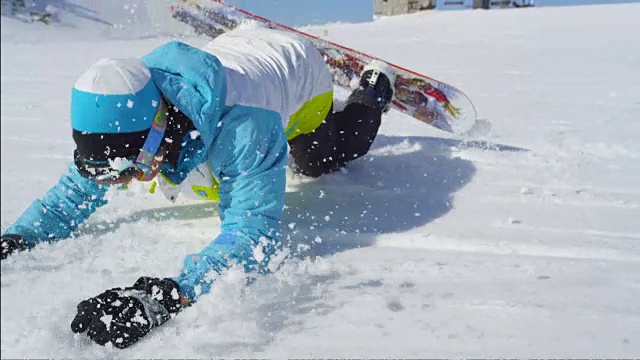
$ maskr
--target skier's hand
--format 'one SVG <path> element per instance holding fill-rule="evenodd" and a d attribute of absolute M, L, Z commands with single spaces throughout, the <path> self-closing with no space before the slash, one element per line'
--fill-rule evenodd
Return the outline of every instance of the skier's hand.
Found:
<path fill-rule="evenodd" d="M 161 325 L 181 310 L 179 287 L 173 280 L 144 277 L 140 277 L 132 287 L 111 289 L 95 297 L 90 298 L 79 303 L 77 307 L 77 314 L 71 324 L 71 328 L 74 333 L 81 333 L 87 331 L 87 335 L 95 342 L 101 345 L 111 342 L 116 348 L 124 348 L 136 342 L 148 333 L 151 328 Z"/>
<path fill-rule="evenodd" d="M 10 255 L 16 252 L 24 251 L 30 249 L 26 241 L 22 236 L 13 234 L 7 234 L 1 236 L 0 241 L 0 248 L 1 260 L 5 259 Z"/>

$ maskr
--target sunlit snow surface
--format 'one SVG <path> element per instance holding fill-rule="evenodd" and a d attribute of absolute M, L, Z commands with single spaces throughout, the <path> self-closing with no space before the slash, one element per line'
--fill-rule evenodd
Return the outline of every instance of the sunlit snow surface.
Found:
<path fill-rule="evenodd" d="M 321 26 L 307 30 L 453 84 L 466 92 L 474 101 L 480 117 L 493 126 L 489 133 L 471 141 L 454 138 L 393 111 L 387 114 L 371 153 L 341 172 L 312 181 L 290 174 L 286 213 L 282 226 L 286 242 L 297 256 L 276 273 L 245 287 L 241 274 L 233 271 L 220 279 L 210 294 L 127 350 L 99 346 L 69 331 L 77 302 L 112 287 L 132 285 L 139 276 L 170 276 L 178 273 L 184 256 L 198 251 L 217 235 L 220 223 L 214 205 L 183 200 L 172 206 L 159 195 L 146 194 L 142 185 L 108 195 L 112 202 L 94 215 L 78 237 L 16 255 L 2 262 L 1 357 L 72 357 L 177 358 L 216 357 L 632 357 L 640 354 L 640 34 L 640 4 L 622 5 L 487 11 L 433 12 L 379 19 L 370 24 Z M 70 89 L 76 77 L 100 57 L 141 56 L 168 38 L 127 38 L 127 34 L 100 33 L 87 21 L 81 27 L 52 30 L 40 25 L 28 26 L 3 17 L 1 57 L 1 190 L 2 229 L 6 228 L 30 202 L 54 184 L 71 159 L 74 147 L 68 120 Z M 191 38 L 186 41 L 201 46 L 206 40 Z"/>

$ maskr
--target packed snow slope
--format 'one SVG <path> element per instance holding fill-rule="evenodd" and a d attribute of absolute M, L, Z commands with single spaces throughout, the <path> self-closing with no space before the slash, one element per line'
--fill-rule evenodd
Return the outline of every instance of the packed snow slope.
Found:
<path fill-rule="evenodd" d="M 111 203 L 95 214 L 75 238 L 43 246 L 1 262 L 1 357 L 145 358 L 282 357 L 634 357 L 640 354 L 640 39 L 640 4 L 491 11 L 433 12 L 379 19 L 369 24 L 321 26 L 308 30 L 458 86 L 474 100 L 481 117 L 492 124 L 492 130 L 478 139 L 456 139 L 394 111 L 388 113 L 370 154 L 348 166 L 348 170 L 313 180 L 290 175 L 286 213 L 281 227 L 295 257 L 275 273 L 246 286 L 237 270 L 222 276 L 210 294 L 127 350 L 96 346 L 85 337 L 71 334 L 70 325 L 77 303 L 108 288 L 131 285 L 139 276 L 169 276 L 179 272 L 184 255 L 198 251 L 217 235 L 219 225 L 214 204 L 182 201 L 172 206 L 159 195 L 146 194 L 142 185 L 110 194 Z M 100 57 L 142 55 L 167 38 L 117 38 L 61 27 L 53 29 L 3 20 L 1 91 L 1 227 L 6 228 L 32 200 L 42 195 L 53 184 L 72 158 L 73 145 L 68 117 L 69 92 L 75 78 Z M 193 38 L 187 41 L 198 46 L 206 40 Z"/>

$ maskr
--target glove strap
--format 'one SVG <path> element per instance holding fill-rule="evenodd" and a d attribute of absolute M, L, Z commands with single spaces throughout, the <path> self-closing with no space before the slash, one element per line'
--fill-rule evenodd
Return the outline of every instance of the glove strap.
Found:
<path fill-rule="evenodd" d="M 122 295 L 131 297 L 136 299 L 140 301 L 144 307 L 144 311 L 149 319 L 150 323 L 150 328 L 159 326 L 170 319 L 171 315 L 167 309 L 157 300 L 153 299 L 150 295 L 143 291 L 137 290 L 127 290 L 122 293 Z"/>

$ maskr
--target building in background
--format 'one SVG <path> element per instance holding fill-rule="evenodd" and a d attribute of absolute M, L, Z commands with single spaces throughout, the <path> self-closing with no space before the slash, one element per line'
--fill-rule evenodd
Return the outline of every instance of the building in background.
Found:
<path fill-rule="evenodd" d="M 535 6 L 535 0 L 474 0 L 474 8 L 494 9 L 498 8 L 502 8 L 517 7 L 515 8 L 524 7 L 528 7 Z"/>
<path fill-rule="evenodd" d="M 417 0 L 374 0 L 374 13 L 377 15 L 392 15 L 405 14 L 415 12 L 421 10 L 423 1 Z"/>
<path fill-rule="evenodd" d="M 419 11 L 432 9 L 443 10 L 450 10 L 471 9 L 473 8 L 482 7 L 483 1 L 492 1 L 490 0 L 373 0 L 374 4 L 374 11 L 376 15 L 392 15 L 405 14 Z M 492 0 L 496 2 L 500 0 Z M 504 0 L 508 2 L 511 0 Z"/>

